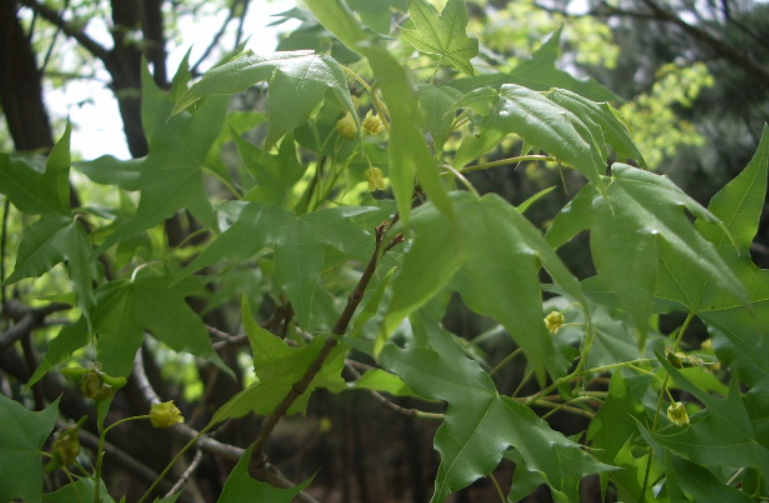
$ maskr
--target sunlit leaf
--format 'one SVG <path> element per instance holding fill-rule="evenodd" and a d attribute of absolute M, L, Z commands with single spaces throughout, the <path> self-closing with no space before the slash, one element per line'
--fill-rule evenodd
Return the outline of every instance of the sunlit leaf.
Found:
<path fill-rule="evenodd" d="M 439 56 L 441 62 L 445 60 L 453 66 L 470 76 L 474 75 L 474 70 L 470 60 L 478 54 L 478 39 L 466 36 L 466 28 L 468 20 L 467 7 L 464 0 L 449 0 L 439 15 L 434 6 L 425 0 L 408 0 L 408 10 L 416 29 L 402 29 L 401 33 L 404 39 L 421 52 Z"/>

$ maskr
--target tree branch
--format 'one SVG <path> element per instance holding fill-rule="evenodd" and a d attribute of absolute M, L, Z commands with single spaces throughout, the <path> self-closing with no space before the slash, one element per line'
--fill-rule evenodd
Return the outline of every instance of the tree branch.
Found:
<path fill-rule="evenodd" d="M 68 36 L 75 39 L 79 43 L 90 53 L 109 67 L 111 66 L 110 52 L 82 31 L 75 28 L 62 17 L 59 13 L 47 6 L 39 3 L 34 0 L 20 0 L 22 4 L 28 7 L 45 19 L 55 25 L 64 33 Z"/>
<path fill-rule="evenodd" d="M 325 341 L 321 351 L 305 372 L 301 379 L 294 384 L 288 393 L 262 425 L 259 435 L 252 445 L 253 449 L 249 463 L 249 471 L 253 474 L 258 473 L 265 460 L 263 448 L 267 440 L 276 426 L 292 405 L 308 388 L 314 378 L 322 368 L 326 360 L 338 343 L 338 339 L 329 336 Z M 345 333 L 355 311 L 362 300 L 366 289 L 375 271 L 379 261 L 385 252 L 403 241 L 402 235 L 398 235 L 388 244 L 384 245 L 384 236 L 397 219 L 393 219 L 378 226 L 375 231 L 375 248 L 371 258 L 356 287 L 348 298 L 346 306 L 337 321 L 332 331 L 333 335 L 340 336 Z"/>

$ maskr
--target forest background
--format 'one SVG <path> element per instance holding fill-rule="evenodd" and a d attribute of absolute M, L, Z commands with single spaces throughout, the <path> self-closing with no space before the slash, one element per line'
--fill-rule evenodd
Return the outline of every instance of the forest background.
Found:
<path fill-rule="evenodd" d="M 602 97 L 615 105 L 651 171 L 667 175 L 703 206 L 748 164 L 756 151 L 769 110 L 769 3 L 744 0 L 661 1 L 651 0 L 521 1 L 468 3 L 467 33 L 482 40 L 475 70 L 513 71 L 545 46 L 557 52 L 557 67 L 590 83 L 598 82 L 617 96 Z M 246 25 L 248 11 L 263 7 L 255 0 L 204 2 L 178 0 L 48 1 L 25 0 L 0 4 L 0 98 L 4 118 L 0 151 L 49 153 L 58 138 L 69 134 L 66 118 L 49 113 L 46 90 L 65 89 L 74 82 L 109 77 L 104 85 L 115 97 L 129 155 L 138 160 L 152 153 L 146 123 L 142 123 L 142 74 L 147 67 L 157 89 L 175 91 L 168 53 L 196 44 L 206 49 L 188 64 L 193 79 L 241 51 L 249 36 L 258 38 L 259 28 Z M 270 438 L 265 452 L 276 471 L 261 475 L 274 480 L 313 481 L 304 497 L 328 501 L 429 501 L 440 457 L 431 448 L 438 422 L 425 421 L 413 413 L 419 399 L 408 395 L 382 406 L 382 395 L 362 393 L 337 394 L 322 390 L 313 395 L 306 417 L 288 417 Z M 88 417 L 77 432 L 87 449 L 99 450 L 99 413 L 60 372 L 35 373 L 62 327 L 77 326 L 76 308 L 84 307 L 68 298 L 68 274 L 61 265 L 44 276 L 3 283 L 0 334 L 0 384 L 3 394 L 33 410 L 44 411 L 61 396 L 59 428 Z M 147 337 L 136 367 L 110 408 L 110 421 L 146 414 L 148 389 L 175 400 L 191 427 L 199 429 L 254 376 L 231 375 Z M 221 270 L 222 285 L 187 301 L 202 317 L 225 366 L 246 369 L 242 295 L 250 297 L 255 318 L 272 332 L 289 331 L 296 313 L 263 279 L 271 265 L 261 262 L 259 271 Z M 110 494 L 137 500 L 191 435 L 180 426 L 172 435 L 133 421 L 108 439 L 103 476 Z M 544 230 L 584 182 L 581 173 L 526 160 L 466 174 L 478 193 L 494 192 L 517 207 L 553 185 L 561 187 L 527 209 L 526 218 Z M 526 362 L 499 324 L 469 308 L 458 296 L 453 296 L 441 326 L 468 343 L 467 353 L 498 374 L 498 387 L 531 395 L 544 388 L 527 379 Z M 108 272 L 168 260 L 184 266 L 201 253 L 210 238 L 194 211 L 180 211 L 151 231 L 124 239 L 102 267 Z M 229 423 L 216 434 L 220 452 L 202 449 L 184 459 L 173 477 L 166 478 L 157 494 L 165 494 L 186 473 L 184 501 L 216 501 L 238 458 L 226 446 L 248 446 L 262 419 L 253 415 Z M 257 86 L 231 98 L 227 123 L 206 161 L 214 172 L 226 172 L 244 164 L 235 137 L 250 132 L 249 140 L 259 144 L 270 133 L 264 128 L 251 130 L 266 120 L 267 87 Z M 293 28 L 280 36 L 277 50 L 311 49 L 351 66 L 360 58 L 301 5 L 275 17 Z M 99 185 L 73 170 L 69 203 L 97 220 L 135 211 L 135 199 Z M 5 192 L 3 197 L 0 277 L 6 281 L 16 265 L 24 229 L 34 221 Z M 408 5 L 401 0 L 348 1 L 360 17 L 388 33 L 391 20 L 381 21 L 383 11 L 392 15 L 395 25 L 406 22 Z M 508 459 L 498 467 L 495 478 L 485 478 L 453 495 L 459 501 L 488 501 L 513 478 L 515 459 Z M 583 235 L 558 250 L 569 269 L 581 280 L 596 273 Z M 769 211 L 764 204 L 749 252 L 756 265 L 769 268 Z M 586 430 L 586 415 L 563 406 L 547 418 L 553 429 L 568 435 Z M 210 41 L 201 41 L 189 26 L 206 23 L 212 9 L 228 13 Z M 408 47 L 399 53 L 416 74 L 438 72 L 433 60 Z M 686 312 L 657 316 L 654 328 L 661 334 L 671 334 L 687 320 Z M 695 320 L 685 335 L 688 347 L 699 348 L 711 338 L 707 325 Z M 521 149 L 521 142 L 510 140 L 482 159 L 489 165 Z M 599 501 L 603 486 L 596 476 L 581 485 L 582 501 Z M 51 490 L 65 485 L 66 477 L 57 471 L 45 480 Z M 526 496 L 531 501 L 549 501 L 551 492 L 543 487 Z M 109 42 L 91 35 L 94 26 L 108 26 Z M 358 166 L 358 190 L 372 182 Z M 225 199 L 226 183 L 207 188 Z M 103 242 L 110 228 L 103 226 L 93 240 Z M 420 406 L 427 414 L 440 413 L 440 406 Z M 80 364 L 93 356 L 78 352 Z M 73 161 L 91 161 L 71 152 Z M 34 373 L 36 384 L 25 387 Z"/>

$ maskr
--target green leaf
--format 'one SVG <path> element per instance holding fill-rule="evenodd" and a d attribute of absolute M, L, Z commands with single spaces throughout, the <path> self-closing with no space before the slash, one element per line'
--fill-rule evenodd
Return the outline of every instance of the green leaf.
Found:
<path fill-rule="evenodd" d="M 712 473 L 702 466 L 691 462 L 677 456 L 673 456 L 671 462 L 676 475 L 676 479 L 682 490 L 694 501 L 706 501 L 716 503 L 750 503 L 756 501 L 744 493 L 719 481 Z"/>
<path fill-rule="evenodd" d="M 82 478 L 53 492 L 50 492 L 43 495 L 43 503 L 83 503 L 95 501 L 95 486 L 93 478 Z M 102 503 L 115 503 L 113 498 L 110 496 L 103 479 L 100 483 L 100 495 Z"/>
<path fill-rule="evenodd" d="M 646 167 L 646 162 L 630 135 L 626 126 L 618 117 L 619 112 L 606 102 L 597 103 L 569 90 L 561 89 L 554 89 L 547 94 L 548 98 L 559 105 L 569 110 L 580 118 L 584 122 L 592 121 L 599 126 L 606 143 L 613 147 L 616 152 L 622 156 L 637 160 L 642 167 Z"/>
<path fill-rule="evenodd" d="M 591 228 L 591 247 L 599 279 L 616 295 L 629 314 L 641 337 L 645 336 L 652 304 L 652 294 L 657 284 L 656 271 L 666 265 L 667 255 L 675 255 L 686 264 L 687 275 L 706 277 L 720 288 L 739 298 L 745 298 L 744 287 L 711 244 L 700 235 L 683 212 L 684 208 L 697 217 L 716 223 L 720 221 L 683 192 L 666 177 L 657 175 L 622 164 L 612 166 L 612 179 L 606 191 L 611 205 L 592 188 L 587 187 L 557 216 L 548 232 L 548 240 L 556 246 L 566 241 L 582 230 Z"/>
<path fill-rule="evenodd" d="M 54 146 L 47 160 L 45 172 L 41 173 L 34 167 L 33 160 L 20 156 L 13 156 L 6 154 L 0 154 L 0 193 L 5 194 L 16 207 L 25 213 L 35 215 L 70 215 L 70 201 L 69 172 L 71 164 L 70 157 L 70 146 L 71 124 L 67 122 L 64 134 Z"/>
<path fill-rule="evenodd" d="M 174 108 L 171 115 L 177 114 L 204 97 L 212 95 L 230 95 L 245 90 L 259 82 L 268 81 L 269 85 L 268 103 L 270 108 L 269 121 L 269 130 L 265 143 L 265 150 L 269 150 L 284 135 L 307 121 L 325 99 L 326 92 L 330 90 L 336 98 L 356 118 L 356 111 L 351 99 L 344 72 L 339 64 L 330 56 L 309 51 L 295 51 L 279 52 L 269 56 L 260 56 L 248 51 L 231 61 L 209 71 L 183 95 Z"/>
<path fill-rule="evenodd" d="M 410 210 L 414 192 L 414 180 L 418 175 L 418 180 L 424 190 L 437 207 L 446 215 L 453 217 L 454 213 L 439 175 L 437 166 L 424 140 L 423 134 L 419 126 L 424 123 L 416 93 L 404 67 L 384 48 L 374 46 L 366 49 L 365 54 L 371 65 L 378 84 L 381 88 L 391 119 L 389 154 L 390 178 L 401 221 L 407 226 L 410 220 Z"/>
<path fill-rule="evenodd" d="M 343 43 L 349 49 L 360 53 L 363 52 L 359 46 L 361 42 L 367 40 L 369 36 L 343 0 L 305 0 L 305 3 L 322 25 Z"/>
<path fill-rule="evenodd" d="M 505 451 L 510 447 L 517 448 L 529 468 L 540 473 L 554 492 L 563 492 L 573 501 L 577 500 L 579 482 L 584 474 L 598 472 L 609 468 L 594 460 L 575 443 L 552 429 L 531 410 L 508 397 L 499 395 L 491 379 L 478 364 L 464 357 L 460 348 L 455 345 L 453 350 L 438 352 L 425 348 L 402 350 L 388 344 L 382 353 L 380 363 L 389 370 L 401 376 L 408 386 L 424 398 L 448 401 L 445 418 L 435 437 L 435 446 L 441 455 L 441 463 L 437 476 L 432 503 L 441 503 L 452 493 L 467 486 L 477 479 L 489 474 L 499 463 Z"/>
<path fill-rule="evenodd" d="M 348 0 L 347 3 L 352 9 L 358 13 L 362 21 L 365 25 L 381 34 L 386 35 L 391 32 L 392 16 L 391 9 L 406 10 L 407 6 L 406 0 Z"/>
<path fill-rule="evenodd" d="M 402 320 L 444 288 L 456 273 L 453 284 L 473 310 L 492 317 L 501 323 L 524 350 L 540 381 L 544 381 L 547 367 L 556 377 L 565 371 L 567 363 L 554 349 L 550 335 L 543 322 L 542 303 L 538 273 L 541 261 L 557 282 L 576 299 L 584 303 L 579 285 L 539 232 L 511 206 L 494 194 L 479 198 L 468 192 L 455 192 L 450 194 L 457 212 L 463 218 L 453 223 L 428 204 L 415 211 L 413 224 L 414 242 L 404 260 L 402 269 L 393 282 L 393 297 L 384 325 L 384 333 L 391 334 Z M 425 277 L 435 278 L 431 281 L 423 281 Z"/>
<path fill-rule="evenodd" d="M 264 482 L 252 478 L 247 471 L 252 448 L 248 448 L 228 477 L 217 503 L 290 503 L 296 495 L 308 485 L 311 479 L 295 487 L 286 489 L 276 488 Z"/>
<path fill-rule="evenodd" d="M 518 84 L 539 91 L 547 91 L 554 87 L 571 90 L 589 99 L 597 101 L 618 101 L 619 97 L 593 79 L 581 80 L 556 67 L 555 62 L 559 54 L 560 37 L 563 29 L 559 29 L 551 35 L 533 55 L 507 74 L 495 73 L 456 81 L 450 85 L 464 92 L 489 87 L 499 88 L 502 84 Z"/>
<path fill-rule="evenodd" d="M 466 31 L 468 16 L 465 0 L 449 0 L 440 15 L 432 4 L 424 0 L 408 0 L 408 11 L 417 29 L 402 29 L 401 33 L 404 39 L 421 52 L 440 56 L 440 62 L 446 60 L 453 66 L 466 74 L 473 76 L 474 70 L 470 60 L 478 54 L 478 40 L 467 36 Z"/>
<path fill-rule="evenodd" d="M 87 345 L 90 341 L 88 326 L 85 317 L 80 317 L 78 321 L 69 325 L 65 325 L 59 332 L 57 336 L 52 340 L 47 349 L 42 363 L 37 368 L 32 376 L 27 383 L 25 387 L 30 388 L 38 381 L 52 368 L 70 358 L 73 352 Z"/>
<path fill-rule="evenodd" d="M 602 191 L 603 185 L 602 176 L 605 170 L 605 164 L 600 149 L 589 127 L 571 112 L 555 103 L 539 93 L 528 88 L 513 84 L 504 84 L 500 90 L 500 97 L 494 110 L 484 123 L 485 128 L 503 135 L 513 132 L 532 145 L 541 148 L 579 170 Z"/>
<path fill-rule="evenodd" d="M 46 440 L 53 430 L 57 418 L 58 400 L 40 412 L 33 412 L 26 409 L 20 404 L 0 393 L 0 447 L 0 501 L 10 501 L 19 498 L 30 503 L 40 503 L 43 489 L 43 468 L 41 452 Z"/>
<path fill-rule="evenodd" d="M 374 207 L 336 207 L 296 216 L 282 209 L 253 202 L 244 207 L 236 223 L 210 244 L 199 257 L 180 273 L 179 277 L 184 277 L 202 268 L 225 259 L 238 260 L 250 258 L 267 245 L 275 243 L 274 252 L 277 278 L 290 300 L 303 327 L 308 330 L 312 325 L 311 315 L 324 261 L 325 247 L 331 247 L 341 251 L 351 257 L 363 261 L 368 260 L 373 252 L 374 241 L 371 235 L 353 221 L 351 217 L 379 210 Z"/>
<path fill-rule="evenodd" d="M 183 351 L 208 359 L 230 374 L 231 372 L 215 352 L 204 323 L 185 301 L 185 297 L 191 294 L 190 282 L 177 283 L 171 286 L 171 276 L 146 276 L 131 280 L 119 280 L 108 283 L 99 291 L 93 323 L 98 336 L 97 351 L 103 370 L 108 374 L 116 376 L 130 375 L 134 358 L 144 339 L 144 333 L 147 329 L 158 339 L 177 351 Z"/>
<path fill-rule="evenodd" d="M 407 386 L 399 376 L 380 369 L 372 369 L 367 371 L 357 380 L 350 385 L 354 389 L 364 389 L 382 392 L 397 396 L 416 396 L 414 392 Z"/>
<path fill-rule="evenodd" d="M 182 209 L 186 209 L 211 229 L 217 229 L 217 222 L 205 188 L 203 171 L 206 158 L 211 147 L 217 138 L 224 122 L 227 106 L 227 98 L 209 99 L 199 107 L 195 114 L 183 113 L 169 118 L 174 104 L 165 93 L 156 86 L 148 70 L 144 67 L 142 94 L 142 119 L 149 144 L 149 155 L 141 159 L 121 161 L 111 156 L 104 156 L 91 162 L 78 163 L 77 167 L 96 183 L 112 184 L 131 191 L 141 190 L 141 197 L 136 214 L 131 218 L 119 224 L 115 231 L 102 245 L 97 253 L 125 238 L 151 228 Z"/>
<path fill-rule="evenodd" d="M 769 450 L 757 441 L 753 427 L 738 388 L 737 379 L 732 379 L 728 396 L 721 400 L 708 394 L 695 385 L 680 372 L 668 363 L 667 359 L 659 353 L 657 357 L 680 387 L 697 398 L 705 405 L 706 409 L 692 418 L 692 424 L 681 431 L 668 434 L 661 432 L 653 435 L 655 440 L 664 446 L 700 464 L 708 466 L 721 466 L 735 469 L 747 466 L 756 468 L 766 480 L 769 476 Z"/>
<path fill-rule="evenodd" d="M 211 421 L 213 425 L 229 418 L 241 417 L 252 411 L 264 415 L 270 414 L 292 389 L 295 383 L 299 382 L 320 352 L 325 342 L 325 337 L 319 336 L 303 347 L 291 347 L 282 339 L 259 326 L 254 320 L 248 300 L 244 295 L 243 302 L 243 312 L 244 324 L 254 354 L 254 366 L 258 381 L 238 394 L 222 406 L 214 415 Z M 328 357 L 322 368 L 314 377 L 305 391 L 290 407 L 288 414 L 303 412 L 312 393 L 318 386 L 337 391 L 345 388 L 346 384 L 341 374 L 347 349 L 342 346 L 337 346 Z"/>
<path fill-rule="evenodd" d="M 286 208 L 293 208 L 294 196 L 294 184 L 299 181 L 306 171 L 306 166 L 299 162 L 293 137 L 289 134 L 282 140 L 277 155 L 272 155 L 264 152 L 236 134 L 232 134 L 240 155 L 250 173 L 256 178 L 257 186 L 248 192 L 243 199 Z"/>
<path fill-rule="evenodd" d="M 661 282 L 654 294 L 672 305 L 683 306 L 697 313 L 707 324 L 716 329 L 719 335 L 726 337 L 733 348 L 730 363 L 750 377 L 752 386 L 761 385 L 762 389 L 769 389 L 769 369 L 766 364 L 769 359 L 769 346 L 766 329 L 769 324 L 769 271 L 757 267 L 751 260 L 750 246 L 757 233 L 766 198 L 769 163 L 769 128 L 765 127 L 756 153 L 744 170 L 713 197 L 708 209 L 723 222 L 723 227 L 700 217 L 695 226 L 715 248 L 747 290 L 748 304 L 744 303 L 739 295 L 722 289 L 720 284 L 709 276 L 686 274 L 687 268 L 682 269 L 684 262 L 676 257 L 665 256 L 665 270 L 661 272 Z"/>
<path fill-rule="evenodd" d="M 3 284 L 11 284 L 28 277 L 40 277 L 61 262 L 66 261 L 73 289 L 77 295 L 78 305 L 88 318 L 95 303 L 93 284 L 96 277 L 92 255 L 92 248 L 86 232 L 79 220 L 61 216 L 47 215 L 24 229 L 21 243 L 18 248 L 15 267 L 12 273 Z"/>
<path fill-rule="evenodd" d="M 420 85 L 417 89 L 420 103 L 425 113 L 426 127 L 430 133 L 437 149 L 442 149 L 444 144 L 448 138 L 454 119 L 453 113 L 456 109 L 456 103 L 461 98 L 461 94 L 454 89 L 446 86 L 424 85 Z"/>

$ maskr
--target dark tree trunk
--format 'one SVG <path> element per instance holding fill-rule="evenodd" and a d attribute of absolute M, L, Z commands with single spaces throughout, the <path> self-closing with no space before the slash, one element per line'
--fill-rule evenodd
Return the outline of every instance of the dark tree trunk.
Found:
<path fill-rule="evenodd" d="M 17 16 L 18 7 L 14 1 L 4 0 L 0 2 L 0 98 L 10 134 L 18 151 L 24 151 L 40 149 L 49 149 L 53 144 L 50 122 L 43 100 L 40 73 L 33 50 Z"/>

